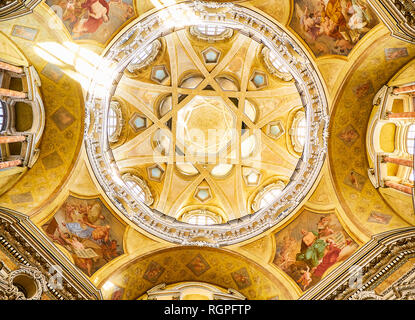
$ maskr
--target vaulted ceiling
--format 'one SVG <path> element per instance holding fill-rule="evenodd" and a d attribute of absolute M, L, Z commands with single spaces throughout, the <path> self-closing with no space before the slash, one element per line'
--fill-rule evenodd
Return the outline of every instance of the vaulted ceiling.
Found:
<path fill-rule="evenodd" d="M 89 280 L 108 300 L 118 291 L 123 299 L 137 299 L 157 284 L 199 281 L 237 290 L 249 299 L 297 299 L 377 233 L 414 225 L 412 198 L 405 195 L 387 194 L 375 188 L 368 177 L 367 128 L 371 118 L 374 96 L 384 86 L 413 82 L 415 46 L 391 36 L 389 30 L 365 1 L 355 2 L 341 31 L 319 22 L 305 11 L 319 12 L 319 1 L 290 0 L 232 1 L 237 5 L 266 18 L 286 33 L 304 53 L 303 57 L 315 72 L 330 118 L 327 140 L 327 155 L 309 190 L 288 215 L 237 242 L 220 247 L 183 246 L 162 236 L 174 228 L 155 223 L 152 228 L 141 228 L 139 220 L 134 220 L 128 203 L 113 201 L 114 192 L 108 192 L 96 172 L 98 165 L 91 159 L 86 139 L 99 119 L 94 118 L 90 101 L 90 79 L 130 28 L 168 5 L 162 1 L 106 1 L 108 21 L 94 24 L 83 23 L 81 7 L 70 7 L 68 1 L 47 0 L 38 5 L 31 14 L 0 22 L 0 60 L 19 66 L 34 66 L 39 75 L 45 114 L 45 127 L 39 147 L 39 157 L 30 169 L 8 181 L 8 188 L 1 189 L 0 206 L 25 214 Z M 296 116 L 304 112 L 302 91 L 284 67 L 277 72 L 270 69 L 270 49 L 243 30 L 228 28 L 231 32 L 218 40 L 187 27 L 159 36 L 147 65 L 124 67 L 110 97 L 120 114 L 111 116 L 122 123 L 116 138 L 99 148 L 112 150 L 111 165 L 120 177 L 128 182 L 128 174 L 143 191 L 143 203 L 157 212 L 186 223 L 192 214 L 207 214 L 214 225 L 251 217 L 272 203 L 261 202 L 261 193 L 270 189 L 282 191 L 294 178 L 304 151 L 296 131 L 300 121 Z M 310 282 L 304 282 L 300 274 L 305 267 L 298 260 L 305 234 L 312 231 L 319 233 L 320 239 L 336 242 L 340 251 L 336 263 L 318 271 Z M 202 132 L 206 137 L 212 127 L 221 133 L 210 140 L 201 140 L 191 132 Z M 86 222 L 92 226 L 87 236 L 75 228 Z M 83 244 L 84 256 L 74 247 L 73 236 Z M 93 240 L 104 239 L 107 225 L 109 231 L 105 248 Z M 192 244 L 209 239 L 208 235 L 198 234 Z M 360 26 L 352 19 L 364 19 Z M 330 226 L 330 236 L 323 233 Z M 127 209 L 122 213 L 119 204 Z M 121 45 L 129 45 L 128 38 Z"/>

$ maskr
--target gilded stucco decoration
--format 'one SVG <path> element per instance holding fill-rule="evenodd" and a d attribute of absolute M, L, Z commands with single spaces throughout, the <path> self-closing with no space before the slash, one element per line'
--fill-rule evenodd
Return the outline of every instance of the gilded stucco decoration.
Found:
<path fill-rule="evenodd" d="M 236 292 L 246 299 L 407 299 L 414 297 L 413 215 L 406 197 L 385 188 L 377 189 L 370 180 L 370 145 L 366 138 L 374 112 L 374 97 L 384 85 L 392 87 L 414 82 L 414 44 L 393 38 L 371 0 L 278 1 L 270 0 L 192 2 L 200 23 L 207 17 L 220 28 L 190 28 L 182 23 L 174 33 L 156 35 L 150 17 L 163 21 L 166 4 L 157 0 L 47 0 L 37 5 L 32 14 L 0 22 L 0 60 L 16 66 L 33 66 L 39 75 L 45 111 L 45 128 L 39 146 L 39 157 L 32 167 L 23 172 L 14 186 L 0 196 L 0 273 L 2 278 L 25 267 L 37 270 L 47 278 L 50 265 L 64 265 L 64 288 L 56 290 L 44 286 L 39 299 L 141 299 L 151 293 L 196 283 L 219 288 L 224 292 Z M 171 104 L 172 99 L 182 100 L 184 124 L 198 123 L 193 110 L 212 107 L 222 118 L 216 126 L 258 129 L 268 144 L 263 149 L 263 168 L 255 168 L 255 161 L 217 171 L 207 165 L 181 163 L 169 166 L 165 154 L 149 160 L 149 152 L 164 146 L 152 130 L 163 128 L 174 131 L 177 123 L 170 116 L 181 102 Z M 310 182 L 308 187 L 289 195 L 287 204 L 257 216 L 253 208 L 265 203 L 262 191 L 282 189 L 291 182 Z M 106 141 L 106 111 L 112 100 L 118 103 L 123 126 L 117 126 L 117 140 Z M 361 290 L 350 289 L 345 277 L 352 276 L 349 267 L 364 256 L 371 259 L 363 270 L 364 279 Z M 145 193 L 138 193 L 148 206 L 134 200 L 122 187 L 122 177 L 137 176 Z M 91 90 L 89 79 L 100 67 L 114 73 L 100 79 L 112 97 Z M 385 126 L 380 133 L 382 150 L 391 150 L 400 134 L 396 127 Z M 300 142 L 304 137 L 295 133 L 303 111 L 310 126 L 309 147 L 303 152 Z M 109 167 L 118 169 L 120 175 L 96 174 L 108 159 Z M 2 282 L 12 297 L 23 297 L 7 280 Z M 187 224 L 186 219 L 193 216 L 193 222 L 216 222 L 213 226 Z M 227 144 L 232 134 L 215 146 L 203 146 L 209 151 Z M 206 99 L 192 101 L 192 91 L 202 82 L 196 93 Z M 171 7 L 184 8 L 189 1 L 172 1 Z M 223 19 L 230 23 L 222 34 L 220 24 Z M 304 172 L 298 164 L 311 160 Z M 199 144 L 188 137 L 181 144 Z M 408 250 L 394 263 L 390 262 L 403 250 Z M 251 32 L 250 36 L 234 26 L 238 25 Z M 137 51 L 154 41 L 145 53 Z M 386 247 L 389 238 L 401 240 Z M 209 39 L 208 32 L 218 33 Z M 266 90 L 277 90 L 271 96 Z"/>

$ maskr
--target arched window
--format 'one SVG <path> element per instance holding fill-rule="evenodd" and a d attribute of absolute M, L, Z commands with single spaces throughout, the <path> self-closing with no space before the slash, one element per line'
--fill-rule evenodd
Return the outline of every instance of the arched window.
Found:
<path fill-rule="evenodd" d="M 292 126 L 290 132 L 292 143 L 295 151 L 299 153 L 301 153 L 303 149 L 305 143 L 307 132 L 307 126 L 304 111 L 298 111 L 295 116 L 293 120 Z"/>
<path fill-rule="evenodd" d="M 252 208 L 255 212 L 260 210 L 270 205 L 276 201 L 281 193 L 285 186 L 284 182 L 280 181 L 276 181 L 278 182 L 272 183 L 270 184 L 265 187 L 259 192 L 257 194 L 252 204 Z"/>
<path fill-rule="evenodd" d="M 408 129 L 407 133 L 406 142 L 406 148 L 408 153 L 412 155 L 414 154 L 415 142 L 415 124 L 411 124 Z"/>
<path fill-rule="evenodd" d="M 149 189 L 147 184 L 144 180 L 137 176 L 133 175 L 129 173 L 125 173 L 122 177 L 126 184 L 129 190 L 134 194 L 136 198 L 143 202 L 147 205 L 149 205 L 153 204 L 154 200 L 151 193 L 150 189 Z"/>
<path fill-rule="evenodd" d="M 117 142 L 119 137 L 120 136 L 123 124 L 122 113 L 121 111 L 119 102 L 115 101 L 111 101 L 110 106 L 108 113 L 108 117 L 107 130 L 110 143 L 111 142 Z"/>
<path fill-rule="evenodd" d="M 148 65 L 155 60 L 160 50 L 161 46 L 160 40 L 156 40 L 151 43 L 138 52 L 136 56 L 132 59 L 130 63 L 127 67 L 128 71 L 133 72 L 138 70 Z"/>
<path fill-rule="evenodd" d="M 149 57 L 152 51 L 154 45 L 153 43 L 149 45 L 148 45 L 145 47 L 139 52 L 134 60 L 135 63 L 140 63 L 142 62 Z"/>
<path fill-rule="evenodd" d="M 111 137 L 115 132 L 117 128 L 117 115 L 114 109 L 115 108 L 110 107 L 108 117 L 108 135 Z"/>
<path fill-rule="evenodd" d="M 215 224 L 215 223 L 214 219 L 208 216 L 202 215 L 193 215 L 186 221 L 190 224 L 201 225 L 210 225 Z"/>
<path fill-rule="evenodd" d="M 197 26 L 197 30 L 202 34 L 210 36 L 215 36 L 220 35 L 227 29 L 223 26 L 218 25 L 212 24 L 214 25 L 204 24 L 206 25 L 201 25 Z"/>
<path fill-rule="evenodd" d="M 182 219 L 184 222 L 195 225 L 211 225 L 221 223 L 222 219 L 219 216 L 212 212 L 208 210 L 204 209 L 199 209 L 197 210 L 193 210 L 183 214 Z"/>
<path fill-rule="evenodd" d="M 302 146 L 304 146 L 306 134 L 306 122 L 304 116 L 298 123 L 296 129 L 296 135 L 298 140 Z"/>
<path fill-rule="evenodd" d="M 281 72 L 288 73 L 289 71 L 283 64 L 279 59 L 277 55 L 272 51 L 270 49 L 268 57 L 271 63 L 275 68 Z"/>

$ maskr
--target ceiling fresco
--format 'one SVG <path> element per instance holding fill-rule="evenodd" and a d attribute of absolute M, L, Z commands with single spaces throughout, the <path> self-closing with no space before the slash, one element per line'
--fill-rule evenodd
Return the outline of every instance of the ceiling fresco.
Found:
<path fill-rule="evenodd" d="M 365 0 L 350 0 L 346 1 L 336 0 L 327 0 L 323 1 L 317 0 L 308 1 L 300 0 L 294 0 L 294 10 L 291 21 L 289 26 L 309 45 L 316 57 L 327 55 L 338 55 L 347 56 L 348 54 L 362 37 L 379 22 L 376 16 Z"/>
<path fill-rule="evenodd" d="M 234 288 L 250 299 L 271 299 L 277 297 L 281 299 L 288 299 L 290 295 L 285 287 L 275 278 L 271 281 L 274 275 L 251 261 L 228 251 L 209 248 L 180 247 L 180 248 L 162 250 L 132 261 L 109 278 L 105 283 L 111 282 L 111 289 L 106 294 L 112 296 L 115 291 L 122 290 L 124 299 L 136 299 L 158 283 L 173 283 L 181 281 L 198 281 L 211 283 L 226 288 Z"/>
<path fill-rule="evenodd" d="M 14 181 L 12 187 L 0 194 L 0 206 L 17 211 L 27 216 L 93 285 L 100 289 L 105 300 L 138 299 L 156 285 L 198 281 L 236 290 L 249 299 L 296 299 L 314 287 L 374 235 L 386 231 L 414 225 L 414 217 L 401 212 L 412 212 L 407 200 L 374 188 L 368 177 L 369 164 L 366 149 L 366 134 L 375 95 L 385 83 L 400 84 L 413 81 L 413 67 L 398 72 L 415 58 L 415 46 L 392 37 L 365 0 L 299 0 L 231 1 L 262 14 L 297 40 L 321 84 L 330 116 L 327 156 L 312 186 L 289 216 L 240 242 L 228 244 L 221 248 L 178 245 L 143 227 L 119 208 L 94 171 L 94 162 L 89 159 L 84 136 L 92 131 L 91 127 L 84 127 L 89 78 L 130 26 L 166 6 L 165 1 L 151 0 L 46 0 L 36 7 L 31 15 L 0 22 L 0 59 L 16 65 L 33 65 L 39 74 L 46 121 L 37 162 Z M 271 73 L 261 44 L 237 29 L 220 33 L 223 38 L 208 41 L 199 33 L 189 27 L 158 37 L 150 64 L 122 71 L 111 100 L 119 108 L 123 124 L 114 140 L 106 145 L 113 154 L 111 164 L 123 178 L 134 176 L 135 182 L 149 193 L 141 199 L 148 209 L 184 223 L 194 212 L 207 214 L 219 226 L 235 219 L 250 219 L 260 208 L 261 193 L 269 186 L 284 189 L 298 170 L 298 164 L 304 157 L 294 131 L 305 112 L 300 93 L 293 78 L 284 78 L 284 72 Z M 261 148 L 246 148 L 260 155 L 260 163 L 252 158 L 242 159 L 242 142 L 255 130 L 262 140 Z M 199 140 L 190 134 L 193 128 L 206 133 L 214 126 L 222 133 L 215 141 Z M 392 282 L 411 269 L 408 261 L 395 275 L 375 290 L 383 294 Z M 212 155 L 221 157 L 227 165 L 219 167 L 205 160 Z M 0 259 L 11 269 L 16 268 L 5 252 L 0 251 Z M 174 232 L 173 228 L 154 222 L 153 229 Z M 204 243 L 210 234 L 201 232 L 193 238 Z M 230 237 L 253 231 L 246 228 L 225 236 Z M 165 140 L 174 139 L 174 149 L 165 148 Z M 187 153 L 192 161 L 179 158 Z M 182 131 L 179 140 L 173 133 Z"/>
<path fill-rule="evenodd" d="M 300 288 L 304 291 L 316 284 L 333 265 L 347 259 L 358 247 L 354 240 L 345 231 L 334 213 L 316 213 L 305 209 L 290 225 L 275 235 L 276 241 L 276 250 L 273 262 L 297 282 Z"/>

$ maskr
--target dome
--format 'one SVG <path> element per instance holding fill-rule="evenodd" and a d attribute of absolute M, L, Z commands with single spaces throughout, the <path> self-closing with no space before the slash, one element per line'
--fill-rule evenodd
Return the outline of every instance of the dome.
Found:
<path fill-rule="evenodd" d="M 98 70 L 88 91 L 89 95 L 87 111 L 86 125 L 90 128 L 86 139 L 88 154 L 94 174 L 121 215 L 126 215 L 139 226 L 159 237 L 178 243 L 190 243 L 201 237 L 194 236 L 200 233 L 209 234 L 214 230 L 220 235 L 214 239 L 207 235 L 201 244 L 217 246 L 239 242 L 255 235 L 267 224 L 267 229 L 291 215 L 313 185 L 324 162 L 328 119 L 325 95 L 318 77 L 306 53 L 289 33 L 271 22 L 258 20 L 249 8 L 239 8 L 257 24 L 247 24 L 237 18 L 236 7 L 223 4 L 220 10 L 226 16 L 226 20 L 201 18 L 200 14 L 211 5 L 179 4 L 173 8 L 188 19 L 178 21 L 171 14 L 171 8 L 157 11 L 157 24 L 149 22 L 154 32 L 145 35 L 140 27 L 144 21 L 137 21 L 129 26 L 104 56 L 105 69 Z M 129 140 L 115 145 L 109 141 L 107 130 L 108 123 L 107 116 L 108 100 L 122 100 L 137 109 L 150 125 Z M 132 170 L 145 172 L 154 201 L 150 206 L 134 197 L 134 191 L 117 178 L 125 172 Z M 181 220 L 179 213 L 190 208 L 204 211 L 207 206 L 214 206 L 226 214 L 214 224 L 191 226 Z M 110 73 L 117 81 L 112 81 L 107 93 L 97 98 L 97 85 L 102 77 L 99 72 Z M 288 127 L 297 125 L 294 148 L 287 145 L 284 138 L 289 132 Z M 229 230 L 250 229 L 250 233 L 243 235 L 225 236 Z M 163 173 L 154 178 L 148 168 L 156 165 L 162 168 Z M 278 181 L 284 186 L 277 192 L 264 192 Z M 157 52 L 150 56 L 148 45 L 155 43 L 160 44 Z M 302 118 L 294 121 L 286 121 L 301 110 Z M 143 68 L 132 70 L 131 63 L 137 64 L 138 57 Z M 234 185 L 240 185 L 239 195 L 229 188 Z M 92 117 L 102 119 L 102 124 L 91 122 Z M 172 32 L 170 27 L 172 23 L 178 24 Z M 156 228 L 150 226 L 155 223 L 164 227 Z M 256 174 L 244 175 L 249 169 Z M 263 193 L 267 200 L 258 200 Z M 100 146 L 101 153 L 96 152 L 96 145 Z M 165 232 L 173 228 L 177 233 Z M 142 52 L 147 52 L 147 63 Z M 263 205 L 252 205 L 257 200 Z M 253 35 L 248 37 L 247 30 Z M 145 21 L 154 21 L 147 17 Z"/>

